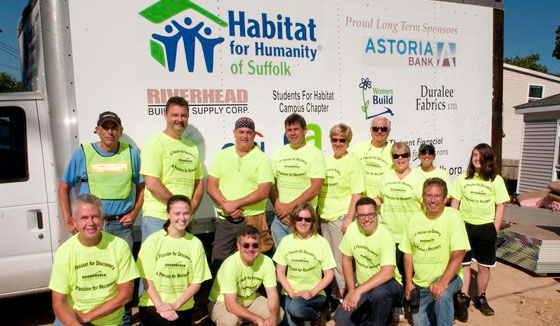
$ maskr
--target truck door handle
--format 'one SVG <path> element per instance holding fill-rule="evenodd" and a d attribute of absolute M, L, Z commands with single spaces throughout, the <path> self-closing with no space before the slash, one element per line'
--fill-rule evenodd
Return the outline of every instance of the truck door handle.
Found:
<path fill-rule="evenodd" d="M 37 228 L 40 230 L 44 229 L 43 228 L 43 216 L 41 211 L 37 211 L 36 214 L 37 224 Z"/>

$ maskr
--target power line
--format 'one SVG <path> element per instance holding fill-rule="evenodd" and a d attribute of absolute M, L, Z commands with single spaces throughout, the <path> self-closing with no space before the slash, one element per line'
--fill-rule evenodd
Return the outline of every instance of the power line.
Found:
<path fill-rule="evenodd" d="M 14 66 L 9 65 L 0 63 L 0 66 L 3 67 L 11 69 L 16 71 L 20 71 L 20 69 Z"/>
<path fill-rule="evenodd" d="M 2 45 L 16 52 L 18 51 L 18 49 L 4 42 L 0 41 L 0 45 Z"/>
<path fill-rule="evenodd" d="M 18 55 L 18 51 L 17 50 L 13 50 L 13 49 L 6 45 L 2 44 L 2 42 L 0 42 L 0 48 L 15 55 Z"/>
<path fill-rule="evenodd" d="M 19 59 L 19 57 L 15 54 L 4 49 L 5 48 L 0 47 L 0 51 L 2 51 L 11 56 L 17 59 Z"/>

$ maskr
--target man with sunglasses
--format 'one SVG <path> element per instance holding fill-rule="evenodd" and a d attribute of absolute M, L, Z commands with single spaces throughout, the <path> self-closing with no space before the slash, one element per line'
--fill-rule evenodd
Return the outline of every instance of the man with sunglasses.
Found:
<path fill-rule="evenodd" d="M 456 293 L 461 292 L 462 281 L 460 277 L 462 273 L 461 263 L 466 252 L 471 249 L 464 222 L 458 211 L 452 208 L 445 207 L 447 192 L 446 182 L 439 178 L 428 178 L 423 185 L 423 211 L 415 214 L 410 219 L 398 248 L 404 253 L 406 284 L 405 297 L 410 300 L 412 291 L 418 288 L 419 298 L 419 306 L 417 310 L 413 310 L 413 324 L 421 326 L 435 324 L 445 326 L 453 325 L 454 316 L 453 297 Z M 457 316 L 464 316 L 468 313 L 464 307 Z"/>
<path fill-rule="evenodd" d="M 389 170 L 392 165 L 391 144 L 387 143 L 391 128 L 391 124 L 390 120 L 384 117 L 378 116 L 372 120 L 370 129 L 371 135 L 371 140 L 367 141 L 361 142 L 354 146 L 351 152 L 360 159 L 365 173 L 366 190 L 365 193 L 366 197 L 374 198 L 378 197 L 380 180 L 385 171 Z"/>
<path fill-rule="evenodd" d="M 219 269 L 210 293 L 208 307 L 212 321 L 218 326 L 234 326 L 239 325 L 245 320 L 261 326 L 275 326 L 282 321 L 284 312 L 280 309 L 276 278 L 276 271 L 272 259 L 260 253 L 260 231 L 252 225 L 244 225 L 239 230 L 237 240 L 237 251 L 225 260 Z M 266 297 L 260 296 L 257 292 L 262 283 L 266 292 Z"/>
<path fill-rule="evenodd" d="M 276 215 L 271 226 L 271 230 L 275 247 L 278 246 L 283 237 L 291 233 L 289 226 L 289 217 L 295 207 L 299 204 L 308 202 L 316 209 L 319 196 L 325 176 L 325 164 L 322 152 L 316 147 L 307 143 L 305 137 L 307 132 L 305 119 L 297 113 L 293 113 L 285 119 L 285 136 L 290 143 L 276 150 L 273 156 L 272 161 L 275 178 L 275 183 L 272 187 L 269 196 L 275 210 Z"/>
<path fill-rule="evenodd" d="M 67 166 L 66 171 L 58 186 L 58 199 L 64 223 L 68 232 L 76 233 L 76 228 L 72 222 L 69 195 L 70 189 L 80 184 L 80 194 L 92 194 L 102 200 L 104 216 L 104 230 L 109 233 L 125 240 L 132 251 L 133 243 L 133 231 L 132 226 L 141 208 L 143 202 L 144 182 L 140 174 L 140 155 L 136 148 L 124 142 L 119 141 L 123 131 L 120 117 L 114 112 L 106 111 L 99 115 L 95 132 L 99 137 L 99 141 L 90 143 L 82 143 L 79 149 L 75 152 Z M 127 305 L 125 314 L 123 318 L 123 325 L 129 325 L 131 316 L 129 304 Z"/>
<path fill-rule="evenodd" d="M 396 267 L 395 244 L 391 231 L 379 223 L 377 205 L 373 199 L 364 196 L 356 204 L 356 212 L 357 220 L 348 227 L 340 245 L 340 249 L 343 255 L 342 261 L 345 281 L 348 291 L 341 306 L 337 311 L 334 318 L 337 326 L 356 325 L 364 325 L 383 326 L 387 324 L 391 317 L 391 307 L 400 302 L 403 292 L 401 277 Z"/>
<path fill-rule="evenodd" d="M 262 253 L 272 249 L 273 242 L 266 219 L 266 204 L 271 185 L 275 181 L 270 160 L 254 143 L 255 135 L 255 124 L 253 120 L 247 117 L 241 117 L 235 123 L 233 133 L 236 144 L 220 151 L 212 163 L 207 182 L 207 192 L 216 204 L 218 215 L 214 241 L 212 245 L 212 272 L 216 273 L 222 262 L 236 250 L 236 238 L 238 229 L 246 223 L 256 226 L 262 233 Z"/>
<path fill-rule="evenodd" d="M 434 160 L 436 156 L 436 153 L 434 145 L 429 143 L 424 143 L 419 147 L 418 156 L 420 160 L 420 165 L 414 169 L 424 177 L 424 180 L 431 178 L 440 178 L 446 183 L 447 189 L 450 189 L 451 185 L 450 175 L 444 170 L 433 165 Z"/>

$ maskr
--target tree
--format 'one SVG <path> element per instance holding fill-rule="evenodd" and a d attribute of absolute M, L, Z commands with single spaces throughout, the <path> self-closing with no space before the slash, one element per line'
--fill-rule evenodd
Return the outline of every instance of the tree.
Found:
<path fill-rule="evenodd" d="M 515 56 L 514 58 L 504 58 L 504 63 L 507 63 L 518 66 L 545 73 L 548 73 L 548 68 L 544 65 L 537 63 L 540 59 L 540 55 L 537 53 L 524 57 Z"/>
<path fill-rule="evenodd" d="M 18 81 L 12 76 L 4 72 L 3 72 L 1 73 L 0 74 L 0 93 L 13 92 L 19 92 L 24 91 L 23 83 L 22 81 Z"/>
<path fill-rule="evenodd" d="M 556 34 L 555 47 L 553 51 L 552 56 L 559 60 L 560 60 L 560 25 L 559 25 L 555 32 Z"/>

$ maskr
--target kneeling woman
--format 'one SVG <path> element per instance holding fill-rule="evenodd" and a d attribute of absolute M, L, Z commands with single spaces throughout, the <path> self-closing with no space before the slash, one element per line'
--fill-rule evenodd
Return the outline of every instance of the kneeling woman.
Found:
<path fill-rule="evenodd" d="M 200 240 L 185 230 L 191 219 L 191 203 L 187 197 L 180 195 L 174 195 L 168 200 L 167 207 L 168 218 L 163 229 L 149 236 L 142 245 L 139 254 L 137 263 L 144 283 L 145 290 L 140 299 L 140 314 L 143 325 L 192 325 L 193 296 L 200 288 L 202 282 L 211 278 L 211 274 L 207 262 L 203 246 Z"/>
<path fill-rule="evenodd" d="M 332 252 L 328 243 L 323 237 L 317 234 L 318 220 L 311 205 L 306 203 L 297 205 L 290 217 L 290 227 L 293 233 L 283 238 L 272 259 L 276 262 L 277 278 L 283 288 L 281 299 L 281 303 L 287 314 L 288 326 L 296 326 L 302 321 L 314 321 L 320 318 L 320 311 L 326 303 L 324 288 L 332 282 L 334 273 L 332 269 L 336 266 Z"/>

